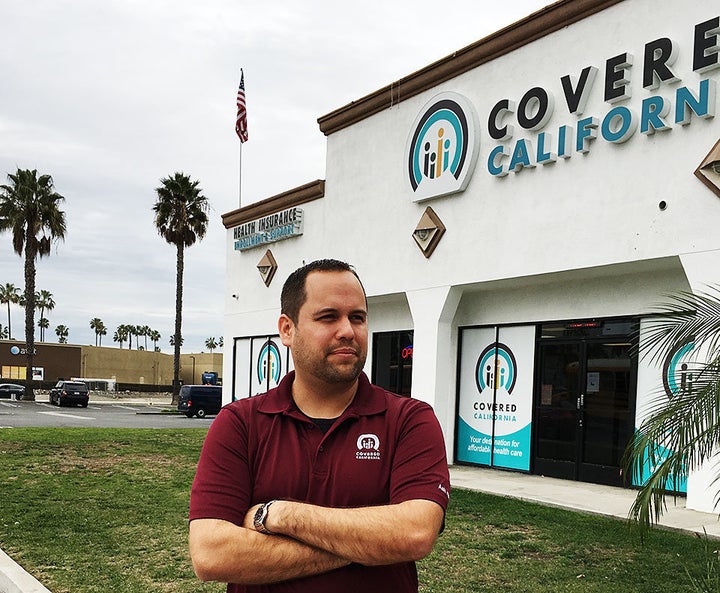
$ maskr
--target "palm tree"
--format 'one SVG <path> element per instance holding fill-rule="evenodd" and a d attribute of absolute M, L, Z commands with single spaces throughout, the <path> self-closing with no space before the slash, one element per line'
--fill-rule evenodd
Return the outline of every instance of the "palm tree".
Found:
<path fill-rule="evenodd" d="M 113 339 L 114 342 L 119 342 L 121 350 L 122 348 L 122 344 L 128 339 L 129 335 L 128 325 L 121 324 L 117 328 L 114 334 Z"/>
<path fill-rule="evenodd" d="M 173 176 L 161 179 L 161 186 L 155 189 L 158 199 L 153 208 L 155 215 L 155 224 L 159 233 L 168 243 L 175 245 L 177 252 L 174 342 L 174 360 L 173 403 L 176 399 L 179 391 L 180 347 L 182 339 L 182 307 L 184 260 L 184 249 L 204 237 L 208 227 L 208 201 L 202 194 L 198 181 L 193 181 L 186 175 L 176 172 Z"/>
<path fill-rule="evenodd" d="M 11 323 L 10 304 L 19 304 L 21 291 L 11 283 L 6 283 L 4 286 L 0 284 L 0 304 L 7 304 L 8 326 L 7 324 L 8 339 L 12 339 Z"/>
<path fill-rule="evenodd" d="M 61 323 L 55 328 L 55 332 L 58 337 L 58 343 L 64 344 L 67 343 L 67 339 L 69 334 L 69 328 Z"/>
<path fill-rule="evenodd" d="M 205 345 L 206 346 L 212 355 L 213 350 L 217 348 L 218 346 L 217 342 L 216 342 L 214 337 L 211 337 L 207 339 L 206 338 Z"/>
<path fill-rule="evenodd" d="M 107 332 L 103 322 L 100 318 L 92 318 L 89 323 L 89 327 L 94 330 L 95 336 L 95 346 L 98 346 L 98 340 L 101 335 L 106 335 Z M 101 343 L 101 337 L 100 339 L 100 345 Z"/>
<path fill-rule="evenodd" d="M 65 238 L 66 224 L 65 214 L 59 207 L 60 202 L 64 201 L 64 197 L 54 191 L 54 182 L 50 175 L 38 175 L 36 170 L 19 170 L 14 174 L 8 174 L 8 185 L 0 185 L 0 231 L 11 231 L 14 251 L 20 256 L 25 255 L 24 270 L 26 303 L 25 308 L 26 362 L 26 388 L 25 399 L 34 400 L 34 395 L 32 382 L 34 357 L 34 322 L 35 302 L 36 258 L 50 255 L 52 242 Z"/>
<path fill-rule="evenodd" d="M 140 347 L 139 338 L 141 334 L 141 326 L 137 325 L 130 325 L 130 334 L 135 336 L 136 340 L 136 349 L 140 351 Z"/>
<path fill-rule="evenodd" d="M 145 343 L 144 349 L 147 351 L 147 339 L 151 331 L 151 329 L 148 325 L 144 325 L 139 328 L 140 333 L 139 335 L 143 336 L 145 339 L 144 343 Z"/>
<path fill-rule="evenodd" d="M 706 293 L 696 294 L 689 292 L 678 293 L 658 310 L 659 317 L 650 319 L 641 349 L 656 362 L 663 360 L 680 348 L 692 344 L 693 352 L 703 352 L 702 361 L 689 363 L 684 372 L 693 379 L 670 398 L 664 392 L 652 402 L 651 413 L 636 432 L 626 451 L 625 466 L 629 475 L 648 479 L 638 492 L 629 515 L 644 528 L 659 520 L 663 513 L 665 497 L 668 491 L 675 490 L 674 484 L 709 459 L 720 443 L 720 286 Z M 715 465 L 716 479 L 720 478 L 720 471 Z"/>
<path fill-rule="evenodd" d="M 224 340 L 223 336 L 220 336 L 218 343 L 218 347 L 221 348 L 222 348 L 224 344 Z"/>
<path fill-rule="evenodd" d="M 158 351 L 159 350 L 157 344 L 160 340 L 162 336 L 161 335 L 159 331 L 155 330 L 151 330 L 150 333 L 150 338 L 153 343 L 154 347 L 154 351 Z"/>
<path fill-rule="evenodd" d="M 44 342 L 44 330 L 48 328 L 49 328 L 49 321 L 46 317 L 41 317 L 38 322 L 38 326 L 40 329 L 40 342 Z"/>
<path fill-rule="evenodd" d="M 55 305 L 52 294 L 46 290 L 40 290 L 36 295 L 36 309 L 40 309 L 40 316 L 43 320 L 46 308 L 49 312 L 54 309 Z M 40 336 L 40 341 L 44 341 L 44 331 L 49 325 L 49 321 L 47 325 L 38 325 L 41 329 Z"/>

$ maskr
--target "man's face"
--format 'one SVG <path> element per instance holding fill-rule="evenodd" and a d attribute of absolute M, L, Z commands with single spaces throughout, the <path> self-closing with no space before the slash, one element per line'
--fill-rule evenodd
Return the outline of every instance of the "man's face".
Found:
<path fill-rule="evenodd" d="M 351 272 L 325 272 L 315 271 L 307 275 L 305 287 L 307 298 L 300 310 L 296 324 L 283 315 L 279 323 L 282 342 L 291 348 L 296 374 L 305 374 L 330 384 L 354 382 L 362 371 L 367 355 L 368 332 L 367 325 L 367 313 L 364 292 L 357 278 Z"/>

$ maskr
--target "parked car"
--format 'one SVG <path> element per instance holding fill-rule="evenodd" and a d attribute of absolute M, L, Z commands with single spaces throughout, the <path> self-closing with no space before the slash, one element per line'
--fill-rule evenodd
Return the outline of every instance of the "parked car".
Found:
<path fill-rule="evenodd" d="M 89 391 L 87 386 L 84 382 L 78 381 L 67 381 L 61 380 L 50 390 L 49 399 L 50 403 L 60 406 L 69 405 L 75 405 L 79 404 L 83 407 L 87 407 L 89 400 Z"/>
<path fill-rule="evenodd" d="M 189 418 L 194 415 L 199 418 L 203 418 L 207 415 L 213 415 L 218 413 L 222 407 L 222 387 L 210 385 L 185 385 L 180 388 L 177 408 L 178 412 L 184 413 Z"/>
<path fill-rule="evenodd" d="M 4 384 L 0 384 L 0 398 L 6 398 L 13 399 L 19 400 L 23 398 L 25 391 L 25 387 L 21 385 L 15 384 L 6 383 Z"/>

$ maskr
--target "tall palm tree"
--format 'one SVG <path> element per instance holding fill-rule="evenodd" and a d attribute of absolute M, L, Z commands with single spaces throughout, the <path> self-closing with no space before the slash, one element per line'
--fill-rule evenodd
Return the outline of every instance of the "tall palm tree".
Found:
<path fill-rule="evenodd" d="M 145 347 L 146 352 L 147 350 L 147 340 L 150 334 L 151 330 L 151 329 L 148 325 L 144 325 L 140 327 L 141 334 L 145 339 L 144 341 Z"/>
<path fill-rule="evenodd" d="M 699 361 L 689 363 L 685 370 L 687 376 L 693 375 L 691 382 L 669 399 L 666 393 L 660 394 L 652 403 L 651 413 L 636 432 L 626 451 L 625 462 L 627 474 L 646 478 L 646 482 L 638 491 L 630 516 L 644 528 L 659 520 L 663 513 L 665 496 L 669 490 L 674 490 L 675 480 L 686 476 L 710 458 L 720 444 L 720 286 L 700 294 L 683 292 L 669 298 L 667 303 L 658 310 L 658 317 L 652 318 L 644 335 L 642 350 L 656 362 L 663 360 L 681 347 L 693 343 L 693 352 L 703 353 Z M 716 480 L 720 477 L 720 470 L 715 464 Z M 654 468 L 648 477 L 647 467 Z"/>
<path fill-rule="evenodd" d="M 58 337 L 58 343 L 64 344 L 67 343 L 67 339 L 69 334 L 69 328 L 61 323 L 55 328 L 55 332 Z"/>
<path fill-rule="evenodd" d="M 213 350 L 217 348 L 218 346 L 217 342 L 216 342 L 214 337 L 211 337 L 207 339 L 206 338 L 205 345 L 206 346 L 212 355 Z"/>
<path fill-rule="evenodd" d="M 65 213 L 59 208 L 59 204 L 65 200 L 63 196 L 54 191 L 54 182 L 50 175 L 38 175 L 36 170 L 26 170 L 18 169 L 15 174 L 8 174 L 8 184 L 0 185 L 0 232 L 9 230 L 12 234 L 13 248 L 18 255 L 25 257 L 24 268 L 26 304 L 25 309 L 26 358 L 26 399 L 35 400 L 32 386 L 34 355 L 34 329 L 36 262 L 37 258 L 49 255 L 53 241 L 64 239 L 66 231 Z"/>
<path fill-rule="evenodd" d="M 38 326 L 40 329 L 40 342 L 44 342 L 44 330 L 48 328 L 49 328 L 49 321 L 46 317 L 41 317 L 38 321 Z"/>
<path fill-rule="evenodd" d="M 161 185 L 155 190 L 158 198 L 153 208 L 155 215 L 155 225 L 159 233 L 168 243 L 175 245 L 177 253 L 174 343 L 174 362 L 173 401 L 175 401 L 179 390 L 180 348 L 182 340 L 182 311 L 184 256 L 184 249 L 205 237 L 208 225 L 208 200 L 202 194 L 198 181 L 192 181 L 189 176 L 176 172 L 173 176 L 161 179 Z"/>
<path fill-rule="evenodd" d="M 137 325 L 131 325 L 129 326 L 130 330 L 130 334 L 134 336 L 135 336 L 136 346 L 136 350 L 140 350 L 140 343 L 139 338 L 141 334 L 141 326 Z"/>
<path fill-rule="evenodd" d="M 4 285 L 0 285 L 0 304 L 7 304 L 7 316 L 8 322 L 7 326 L 8 334 L 8 339 L 12 339 L 10 306 L 12 304 L 19 304 L 21 292 L 19 288 L 15 287 L 13 283 L 7 283 Z"/>
<path fill-rule="evenodd" d="M 89 327 L 94 331 L 95 335 L 95 346 L 98 346 L 98 339 L 104 329 L 107 334 L 103 321 L 98 317 L 91 319 L 89 323 Z"/>
<path fill-rule="evenodd" d="M 40 290 L 36 295 L 36 309 L 40 309 L 40 316 L 42 320 L 44 317 L 45 310 L 50 311 L 54 309 L 55 303 L 53 296 L 48 290 Z M 44 329 L 50 326 L 48 321 L 48 325 L 38 325 L 41 329 L 40 336 L 40 342 L 44 341 Z"/>
<path fill-rule="evenodd" d="M 157 344 L 160 340 L 162 336 L 161 335 L 159 331 L 155 330 L 151 330 L 149 336 L 152 342 L 154 347 L 154 351 L 158 351 L 158 347 Z"/>

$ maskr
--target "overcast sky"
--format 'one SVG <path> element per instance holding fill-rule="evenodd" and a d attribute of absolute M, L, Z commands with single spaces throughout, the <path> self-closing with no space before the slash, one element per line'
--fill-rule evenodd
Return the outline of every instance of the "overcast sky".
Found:
<path fill-rule="evenodd" d="M 152 209 L 160 179 L 180 170 L 198 181 L 211 206 L 209 230 L 204 240 L 186 250 L 183 317 L 184 352 L 201 352 L 207 338 L 223 334 L 225 232 L 220 215 L 239 207 L 239 142 L 234 132 L 235 102 L 241 67 L 245 73 L 250 139 L 243 145 L 242 206 L 325 177 L 325 137 L 318 129 L 317 118 L 385 86 L 551 3 L 545 0 L 514 0 L 510 2 L 413 0 L 349 2 L 334 0 L 31 0 L 1 0 L 0 37 L 4 49 L 0 54 L 0 174 L 5 184 L 7 174 L 23 167 L 54 176 L 56 191 L 66 198 L 67 235 L 38 266 L 36 288 L 52 292 L 55 303 L 45 341 L 56 342 L 55 328 L 59 323 L 70 327 L 69 343 L 95 344 L 89 321 L 98 316 L 109 330 L 102 345 L 113 346 L 112 335 L 119 324 L 147 325 L 162 333 L 161 348 L 170 353 L 169 336 L 173 333 L 176 250 L 156 233 Z M 0 234 L 0 284 L 11 283 L 24 290 L 22 259 L 12 252 L 10 233 Z M 12 307 L 13 337 L 24 340 L 24 320 L 20 308 Z M 7 325 L 7 311 L 0 308 L 0 324 Z"/>

